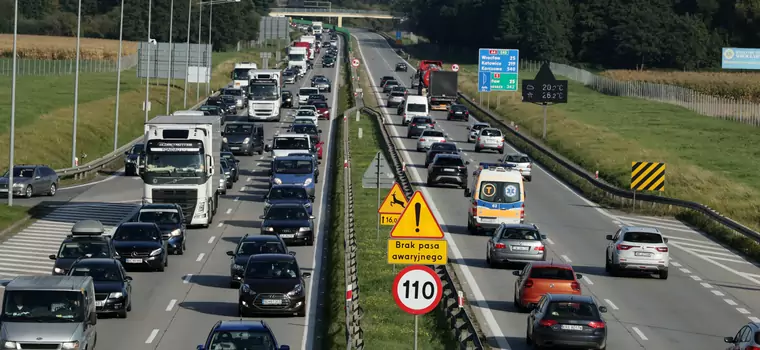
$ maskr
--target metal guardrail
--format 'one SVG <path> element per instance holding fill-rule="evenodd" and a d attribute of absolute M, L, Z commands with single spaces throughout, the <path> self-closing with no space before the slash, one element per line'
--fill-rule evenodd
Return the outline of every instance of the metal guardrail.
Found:
<path fill-rule="evenodd" d="M 550 159 L 611 197 L 634 200 L 634 193 L 629 190 L 619 188 L 595 178 L 594 174 L 565 158 L 551 149 L 528 136 L 520 133 L 511 125 L 504 122 L 502 116 L 498 116 L 476 103 L 474 99 L 462 92 L 458 92 L 458 100 L 475 107 L 476 113 L 489 119 L 494 123 L 499 125 L 503 131 L 506 131 L 537 150 L 544 156 Z M 714 222 L 757 242 L 760 243 L 760 233 L 736 221 L 701 203 L 656 195 L 636 193 L 635 197 L 636 201 L 641 201 L 663 205 L 674 206 L 694 211 L 703 215 Z M 396 41 L 384 33 L 376 32 L 385 38 L 393 48 L 403 48 L 403 45 L 396 45 Z"/>
<path fill-rule="evenodd" d="M 387 11 L 361 10 L 350 9 L 336 8 L 327 9 L 321 8 L 269 8 L 270 13 L 274 12 L 275 13 L 279 12 L 288 13 L 300 13 L 304 12 L 315 13 L 336 13 L 355 14 L 378 15 L 385 15 L 390 16 L 394 15 L 391 12 Z"/>

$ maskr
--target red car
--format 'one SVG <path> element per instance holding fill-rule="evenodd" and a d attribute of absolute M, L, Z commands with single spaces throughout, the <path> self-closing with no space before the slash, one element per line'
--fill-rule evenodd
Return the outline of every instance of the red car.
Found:
<path fill-rule="evenodd" d="M 323 157 L 323 146 L 324 142 L 322 141 L 321 141 L 316 144 L 316 146 L 318 159 L 322 159 Z"/>
<path fill-rule="evenodd" d="M 329 107 L 327 103 L 325 102 L 315 100 L 315 101 L 311 102 L 310 104 L 316 107 L 317 111 L 319 112 L 319 116 L 318 119 L 324 119 L 329 120 L 331 119 Z"/>

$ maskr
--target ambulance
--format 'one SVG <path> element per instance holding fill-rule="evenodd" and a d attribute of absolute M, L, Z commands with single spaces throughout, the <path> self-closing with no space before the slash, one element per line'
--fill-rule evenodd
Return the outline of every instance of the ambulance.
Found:
<path fill-rule="evenodd" d="M 468 211 L 468 234 L 478 234 L 494 230 L 502 223 L 511 224 L 524 223 L 525 213 L 525 195 L 523 178 L 519 171 L 514 164 L 502 163 L 480 163 L 478 169 L 474 171 L 471 185 L 465 191 L 464 196 L 470 199 L 470 207 Z"/>

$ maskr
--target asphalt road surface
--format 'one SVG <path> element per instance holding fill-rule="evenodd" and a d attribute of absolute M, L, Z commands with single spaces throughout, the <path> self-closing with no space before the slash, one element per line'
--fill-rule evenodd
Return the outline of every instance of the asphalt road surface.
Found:
<path fill-rule="evenodd" d="M 151 349 L 194 349 L 199 344 L 204 343 L 210 329 L 218 320 L 237 319 L 238 290 L 229 287 L 230 258 L 225 251 L 233 250 L 243 234 L 260 234 L 259 215 L 263 214 L 263 197 L 268 191 L 267 169 L 270 165 L 270 156 L 240 156 L 241 179 L 221 198 L 213 225 L 206 229 L 188 229 L 187 250 L 184 255 L 169 256 L 169 264 L 165 272 L 129 272 L 133 279 L 133 308 L 126 319 L 101 319 L 98 324 L 98 348 L 118 350 Z M 313 274 L 307 281 L 307 317 L 290 316 L 263 318 L 272 328 L 280 344 L 289 346 L 293 349 L 312 349 L 315 311 L 318 304 L 316 282 L 320 280 L 321 254 L 314 254 L 323 250 L 325 218 L 322 211 L 327 199 L 323 193 L 327 180 L 325 165 L 329 164 L 327 157 L 333 145 L 326 143 L 320 171 L 322 175 L 317 187 L 314 211 L 316 235 L 314 246 L 294 246 L 289 249 L 295 252 L 300 268 Z M 71 202 L 101 203 L 104 207 L 116 203 L 140 203 L 142 196 L 142 180 L 137 177 L 116 176 L 104 182 L 88 186 Z M 334 93 L 326 93 L 332 117 L 336 117 L 337 97 L 340 63 L 336 63 L 336 68 L 315 68 L 298 82 L 285 88 L 295 93 L 303 85 L 309 84 L 312 75 L 326 75 L 333 83 Z M 265 137 L 270 144 L 275 131 L 284 132 L 289 124 L 288 110 L 283 110 L 281 122 L 265 122 Z M 44 240 L 46 249 L 55 251 L 65 232 L 58 232 Z M 323 131 L 323 139 L 328 141 L 332 132 L 330 121 L 320 121 L 319 126 Z M 30 261 L 52 253 L 44 252 L 35 257 L 27 257 Z M 10 250 L 0 248 L 0 256 Z"/>
<path fill-rule="evenodd" d="M 760 321 L 760 269 L 737 255 L 674 219 L 638 216 L 606 210 L 580 196 L 553 176 L 534 164 L 532 182 L 526 183 L 526 222 L 536 223 L 548 239 L 548 258 L 573 264 L 576 272 L 584 275 L 582 282 L 583 293 L 594 297 L 610 311 L 604 315 L 608 324 L 608 349 L 725 349 L 722 337 L 735 335 L 740 327 L 750 321 Z M 512 306 L 515 279 L 510 270 L 488 268 L 485 262 L 487 236 L 471 236 L 466 233 L 468 202 L 461 189 L 441 187 L 430 188 L 425 186 L 424 153 L 415 152 L 416 140 L 406 139 L 406 128 L 401 126 L 401 118 L 394 109 L 382 108 L 387 124 L 392 124 L 392 138 L 402 152 L 411 179 L 426 197 L 444 230 L 460 281 L 491 347 L 505 349 L 527 349 L 525 338 L 527 315 L 516 311 Z M 655 277 L 610 277 L 604 271 L 605 235 L 614 233 L 621 224 L 658 227 L 669 239 L 671 263 L 669 280 L 660 280 Z M 351 31 L 359 42 L 361 62 L 369 68 L 375 96 L 384 101 L 385 95 L 376 89 L 382 76 L 392 76 L 408 87 L 415 70 L 411 64 L 408 72 L 394 72 L 395 64 L 403 61 L 380 35 L 358 29 Z M 467 142 L 467 122 L 446 120 L 446 112 L 432 112 L 437 128 L 445 131 L 461 150 L 473 171 L 480 162 L 495 162 L 500 158 L 498 153 L 475 153 L 473 144 Z"/>

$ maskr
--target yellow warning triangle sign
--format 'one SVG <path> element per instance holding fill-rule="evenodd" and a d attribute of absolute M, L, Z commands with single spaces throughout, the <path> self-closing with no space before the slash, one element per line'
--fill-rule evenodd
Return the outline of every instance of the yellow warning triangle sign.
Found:
<path fill-rule="evenodd" d="M 401 214 L 404 210 L 408 203 L 407 199 L 398 183 L 394 183 L 393 187 L 391 189 L 378 210 L 378 213 L 383 214 Z"/>
<path fill-rule="evenodd" d="M 413 195 L 390 233 L 390 237 L 395 238 L 410 238 L 408 239 L 423 238 L 440 239 L 445 236 L 442 230 L 423 195 L 420 191 L 416 191 Z"/>

